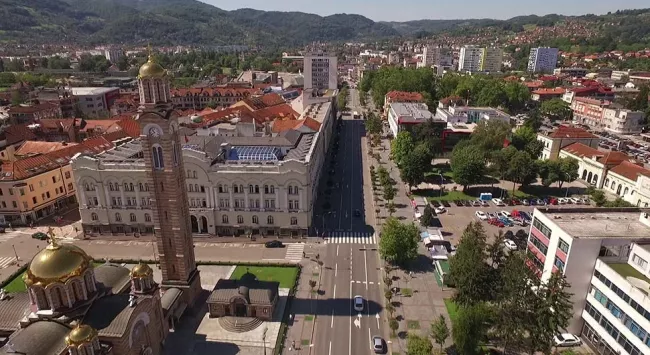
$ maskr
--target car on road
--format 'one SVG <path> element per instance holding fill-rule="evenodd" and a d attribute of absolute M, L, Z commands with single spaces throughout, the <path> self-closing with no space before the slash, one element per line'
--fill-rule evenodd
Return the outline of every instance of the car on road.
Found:
<path fill-rule="evenodd" d="M 268 248 L 280 248 L 284 247 L 284 245 L 281 241 L 275 240 L 271 241 L 269 241 L 265 243 L 265 247 Z"/>
<path fill-rule="evenodd" d="M 357 295 L 355 296 L 354 297 L 354 310 L 359 311 L 363 311 L 364 307 L 364 301 L 362 297 L 363 296 Z"/>
<path fill-rule="evenodd" d="M 509 239 L 505 239 L 504 242 L 505 247 L 509 249 L 510 250 L 517 250 L 517 246 L 515 242 L 513 240 Z"/>
<path fill-rule="evenodd" d="M 491 201 L 497 206 L 505 206 L 505 202 L 504 204 L 503 200 L 499 199 L 500 198 L 496 198 Z"/>
<path fill-rule="evenodd" d="M 569 347 L 580 346 L 582 343 L 581 339 L 576 336 L 572 334 L 566 333 L 562 333 L 564 334 L 559 334 L 554 337 L 554 342 L 556 347 Z"/>
<path fill-rule="evenodd" d="M 441 207 L 436 207 L 434 208 L 434 212 L 437 214 L 441 214 L 446 212 L 446 209 L 444 207 L 440 206 Z"/>
<path fill-rule="evenodd" d="M 32 238 L 40 240 L 47 240 L 48 238 L 48 237 L 45 233 L 41 232 L 37 232 L 32 234 Z"/>
<path fill-rule="evenodd" d="M 354 212 L 354 216 L 357 217 L 361 217 L 361 211 L 359 209 L 355 209 Z"/>
<path fill-rule="evenodd" d="M 384 339 L 378 336 L 374 336 L 372 339 L 372 345 L 374 353 L 379 354 L 384 354 L 385 352 Z"/>
<path fill-rule="evenodd" d="M 476 217 L 481 220 L 488 220 L 488 215 L 484 212 L 479 210 L 475 212 Z"/>

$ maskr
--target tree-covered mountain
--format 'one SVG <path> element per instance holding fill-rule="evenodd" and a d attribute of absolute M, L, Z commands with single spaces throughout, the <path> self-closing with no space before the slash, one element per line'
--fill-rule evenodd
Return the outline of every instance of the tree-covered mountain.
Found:
<path fill-rule="evenodd" d="M 391 27 L 358 15 L 339 14 L 325 17 L 299 12 L 270 12 L 247 9 L 228 11 L 194 0 L 0 0 L 0 17 L 6 20 L 0 22 L 0 42 L 33 43 L 134 43 L 224 45 L 231 44 L 265 45 L 269 44 L 296 45 L 317 41 L 353 40 L 400 35 Z"/>

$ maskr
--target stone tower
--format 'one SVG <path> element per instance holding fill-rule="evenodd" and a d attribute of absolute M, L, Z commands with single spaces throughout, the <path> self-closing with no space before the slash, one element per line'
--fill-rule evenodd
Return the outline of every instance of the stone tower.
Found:
<path fill-rule="evenodd" d="M 161 288 L 165 290 L 171 288 L 181 288 L 184 300 L 190 308 L 195 298 L 201 290 L 200 276 L 196 266 L 193 241 L 191 229 L 181 145 L 178 132 L 178 114 L 174 111 L 169 98 L 169 79 L 166 71 L 150 56 L 148 61 L 139 70 L 138 82 L 140 94 L 140 106 L 137 118 L 140 128 L 140 137 L 142 145 L 148 184 L 153 194 L 152 208 L 153 212 L 154 229 L 162 274 Z"/>

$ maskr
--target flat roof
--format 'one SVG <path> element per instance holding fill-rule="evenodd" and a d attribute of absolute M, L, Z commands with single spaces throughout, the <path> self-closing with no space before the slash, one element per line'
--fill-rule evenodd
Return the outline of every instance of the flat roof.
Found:
<path fill-rule="evenodd" d="M 72 87 L 71 90 L 73 94 L 73 95 L 77 96 L 92 95 L 99 95 L 107 93 L 115 90 L 119 90 L 119 88 L 117 87 Z"/>
<path fill-rule="evenodd" d="M 641 212 L 650 212 L 650 209 L 626 208 L 566 208 L 562 209 L 554 208 L 537 208 L 535 209 L 547 216 L 550 220 L 567 233 L 575 238 L 650 238 L 650 227 L 640 222 Z"/>

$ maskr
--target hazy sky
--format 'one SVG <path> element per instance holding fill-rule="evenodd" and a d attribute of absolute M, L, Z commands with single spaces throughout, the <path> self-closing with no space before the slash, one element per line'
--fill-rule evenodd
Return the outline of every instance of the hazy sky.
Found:
<path fill-rule="evenodd" d="M 226 10 L 232 10 L 240 8 L 250 8 L 262 10 L 289 11 L 296 11 L 328 15 L 339 13 L 349 13 L 360 14 L 377 21 L 404 21 L 422 19 L 492 18 L 505 19 L 521 15 L 558 13 L 568 15 L 579 15 L 589 13 L 600 14 L 621 9 L 645 8 L 650 7 L 650 2 L 646 0 L 546 0 L 542 1 L 524 0 L 394 0 L 327 0 L 323 1 L 253 0 L 228 1 L 224 0 L 199 0 Z"/>

